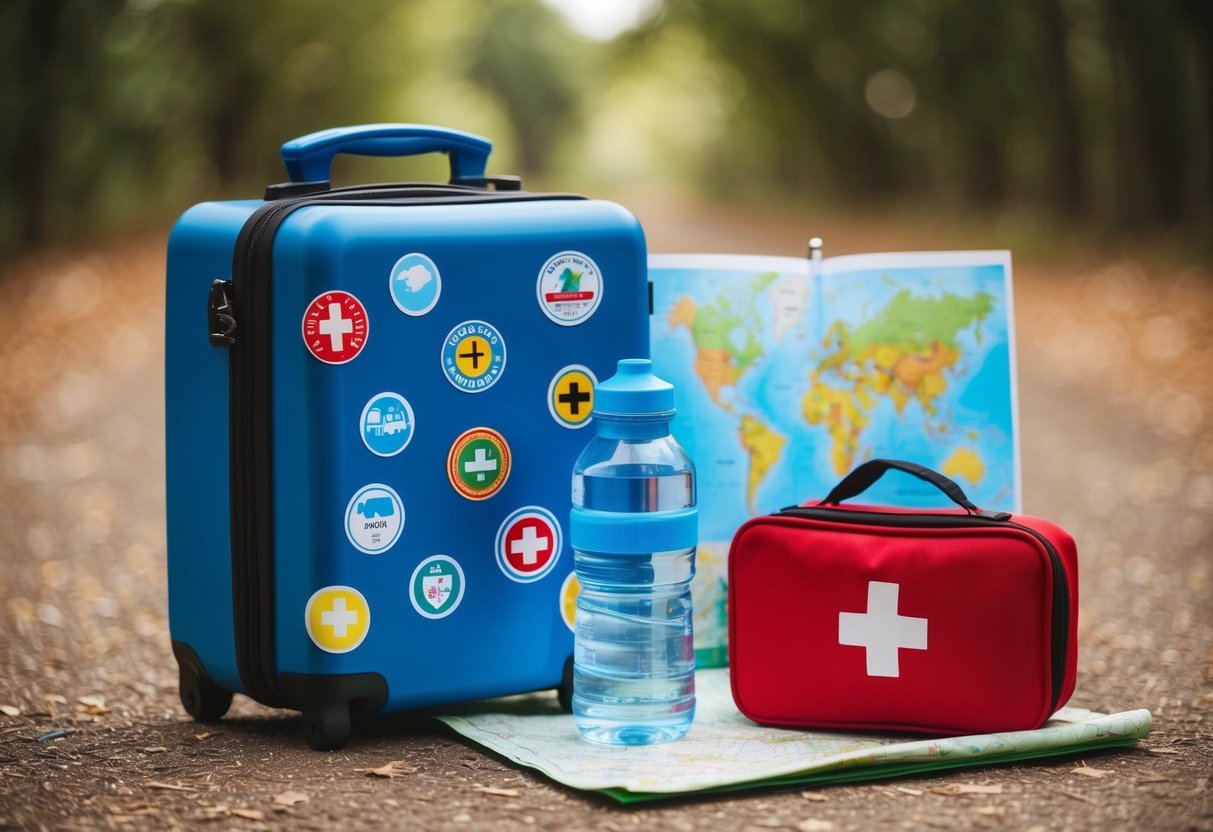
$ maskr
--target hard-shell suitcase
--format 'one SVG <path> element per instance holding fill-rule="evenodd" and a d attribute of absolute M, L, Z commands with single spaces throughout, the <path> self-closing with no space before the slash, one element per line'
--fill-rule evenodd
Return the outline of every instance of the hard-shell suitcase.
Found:
<path fill-rule="evenodd" d="M 265 200 L 200 203 L 178 220 L 168 245 L 166 348 L 168 566 L 170 622 L 185 708 L 198 719 L 220 718 L 237 691 L 270 706 L 299 709 L 312 747 L 338 748 L 349 739 L 351 710 L 385 712 L 555 687 L 568 694 L 571 661 L 572 557 L 565 538 L 572 462 L 587 440 L 593 383 L 624 357 L 648 356 L 648 305 L 644 238 L 636 219 L 618 205 L 564 194 L 526 194 L 513 177 L 485 177 L 490 142 L 470 134 L 420 125 L 372 125 L 323 131 L 282 145 L 291 183 L 269 188 Z M 328 168 L 335 153 L 396 156 L 437 151 L 451 157 L 451 184 L 328 188 Z"/>

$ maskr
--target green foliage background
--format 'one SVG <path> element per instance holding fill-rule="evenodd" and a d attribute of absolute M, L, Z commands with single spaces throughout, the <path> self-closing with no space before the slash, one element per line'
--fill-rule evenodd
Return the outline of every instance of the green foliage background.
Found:
<path fill-rule="evenodd" d="M 1043 0 L 869 0 L 858 2 L 663 0 L 640 28 L 603 43 L 574 33 L 554 8 L 535 0 L 10 0 L 0 6 L 0 250 L 6 251 L 168 221 L 198 199 L 258 195 L 265 184 L 284 178 L 275 152 L 283 140 L 326 126 L 382 121 L 439 123 L 481 133 L 496 141 L 492 168 L 558 187 L 668 188 L 716 199 L 800 199 L 842 206 L 901 205 L 920 211 L 1025 211 L 1060 229 L 1081 228 L 1105 234 L 1164 233 L 1208 255 L 1213 221 L 1213 4 L 1198 0 Z M 442 161 L 350 161 L 342 157 L 335 179 L 441 178 Z"/>

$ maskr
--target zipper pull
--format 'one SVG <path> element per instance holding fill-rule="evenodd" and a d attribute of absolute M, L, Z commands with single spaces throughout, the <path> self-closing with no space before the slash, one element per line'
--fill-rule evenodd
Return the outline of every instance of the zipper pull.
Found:
<path fill-rule="evenodd" d="M 996 521 L 1007 521 L 1012 517 L 1012 513 L 1007 512 L 980 509 L 975 516 Z"/>
<path fill-rule="evenodd" d="M 232 281 L 217 279 L 212 282 L 208 295 L 207 320 L 209 343 L 215 347 L 228 347 L 236 342 L 235 334 L 237 327 L 234 308 L 231 300 L 232 292 Z"/>

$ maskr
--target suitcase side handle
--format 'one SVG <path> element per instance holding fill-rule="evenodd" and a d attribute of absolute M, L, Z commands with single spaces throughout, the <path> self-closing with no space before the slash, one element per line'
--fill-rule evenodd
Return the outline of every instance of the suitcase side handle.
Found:
<path fill-rule="evenodd" d="M 936 487 L 955 503 L 971 514 L 982 514 L 981 510 L 967 498 L 963 490 L 956 482 L 933 470 L 912 462 L 887 459 L 873 459 L 862 464 L 853 470 L 835 486 L 821 503 L 821 505 L 836 505 L 845 500 L 857 496 L 873 485 L 887 470 L 896 470 L 910 474 Z"/>
<path fill-rule="evenodd" d="M 328 180 L 333 158 L 340 153 L 370 156 L 408 156 L 436 152 L 446 153 L 450 158 L 452 183 L 483 181 L 487 160 L 493 146 L 488 139 L 462 131 L 430 125 L 385 123 L 333 128 L 319 131 L 287 141 L 281 146 L 280 153 L 292 182 L 315 182 Z"/>

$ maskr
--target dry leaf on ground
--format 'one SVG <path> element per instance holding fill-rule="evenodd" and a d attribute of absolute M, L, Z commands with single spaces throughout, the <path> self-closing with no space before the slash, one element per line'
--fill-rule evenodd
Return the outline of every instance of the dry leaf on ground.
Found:
<path fill-rule="evenodd" d="M 390 779 L 403 776 L 412 770 L 404 765 L 403 761 L 391 761 L 379 767 L 375 768 L 363 768 L 353 770 L 371 777 L 378 777 Z"/>
<path fill-rule="evenodd" d="M 922 790 L 899 786 L 894 788 L 895 791 L 908 795 L 917 797 L 925 794 Z"/>
<path fill-rule="evenodd" d="M 810 818 L 797 823 L 796 828 L 802 832 L 828 832 L 834 829 L 834 824 L 830 821 Z"/>
<path fill-rule="evenodd" d="M 4 705 L 0 705 L 0 712 L 7 716 L 14 717 L 20 716 L 21 712 L 19 708 L 15 706 L 6 704 Z"/>
<path fill-rule="evenodd" d="M 473 790 L 484 794 L 505 797 L 516 797 L 520 796 L 520 792 L 516 789 L 501 788 L 486 786 L 474 786 Z"/>
<path fill-rule="evenodd" d="M 943 786 L 932 787 L 927 790 L 935 794 L 954 796 L 1003 794 L 1002 784 L 983 785 L 979 784 L 950 784 Z"/>
<path fill-rule="evenodd" d="M 257 810 L 236 808 L 238 809 L 231 809 L 230 814 L 237 817 L 252 820 L 264 820 L 265 816 L 264 812 Z"/>
<path fill-rule="evenodd" d="M 291 806 L 309 801 L 309 796 L 303 792 L 295 791 L 287 791 L 273 796 L 273 804 L 280 806 Z"/>
<path fill-rule="evenodd" d="M 1082 765 L 1071 770 L 1071 774 L 1077 774 L 1096 779 L 1104 777 L 1112 773 L 1110 770 L 1104 770 Z"/>
<path fill-rule="evenodd" d="M 178 784 L 172 784 L 154 781 L 150 781 L 145 784 L 147 788 L 165 790 L 188 792 L 195 792 L 199 790 L 195 788 Z"/>
<path fill-rule="evenodd" d="M 828 800 L 827 796 L 819 792 L 810 791 L 801 792 L 801 797 L 807 800 L 815 802 L 824 802 Z"/>

